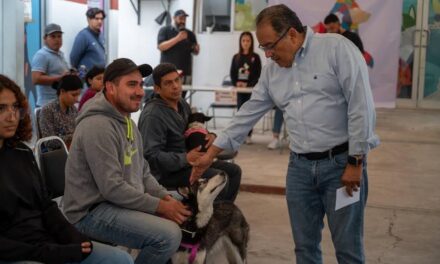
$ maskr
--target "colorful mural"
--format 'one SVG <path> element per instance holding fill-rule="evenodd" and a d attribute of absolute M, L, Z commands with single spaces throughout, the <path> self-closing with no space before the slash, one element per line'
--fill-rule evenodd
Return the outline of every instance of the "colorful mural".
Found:
<path fill-rule="evenodd" d="M 259 12 L 267 6 L 267 0 L 235 0 L 235 5 L 234 28 L 235 31 L 255 31 L 255 19 Z"/>
<path fill-rule="evenodd" d="M 341 22 L 341 26 L 346 30 L 357 32 L 360 24 L 366 22 L 370 18 L 371 14 L 360 8 L 359 4 L 354 0 L 337 0 L 333 7 L 331 9 L 329 13 L 332 13 L 339 17 L 339 19 Z M 372 56 L 369 52 L 365 51 L 363 54 L 368 66 L 372 68 L 374 65 L 374 60 Z M 325 27 L 322 21 L 313 26 L 313 31 L 320 33 L 325 33 L 326 31 Z"/>
<path fill-rule="evenodd" d="M 412 75 L 414 55 L 414 47 L 413 42 L 414 32 L 416 29 L 417 4 L 417 0 L 407 0 L 403 1 L 401 34 L 400 51 L 399 63 L 398 78 L 397 88 L 396 92 L 397 98 L 411 98 L 412 90 Z"/>

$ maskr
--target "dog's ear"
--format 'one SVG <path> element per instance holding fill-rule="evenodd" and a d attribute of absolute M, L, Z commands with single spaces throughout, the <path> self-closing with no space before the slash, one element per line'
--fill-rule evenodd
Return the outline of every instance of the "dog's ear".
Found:
<path fill-rule="evenodd" d="M 190 195 L 191 190 L 189 189 L 191 188 L 184 186 L 186 187 L 179 187 L 177 188 L 177 192 L 181 195 L 186 199 L 188 199 Z"/>
<path fill-rule="evenodd" d="M 211 116 L 204 116 L 204 122 L 210 121 L 212 118 Z"/>

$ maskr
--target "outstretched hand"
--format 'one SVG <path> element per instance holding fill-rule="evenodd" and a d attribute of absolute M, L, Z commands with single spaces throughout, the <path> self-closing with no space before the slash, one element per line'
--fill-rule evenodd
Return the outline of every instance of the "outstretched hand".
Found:
<path fill-rule="evenodd" d="M 205 136 L 205 140 L 207 140 L 207 142 L 205 146 L 206 149 L 208 149 L 213 143 L 217 136 L 213 133 L 209 133 Z"/>
<path fill-rule="evenodd" d="M 210 155 L 206 154 L 205 154 L 192 164 L 193 165 L 191 174 L 190 179 L 190 184 L 192 184 L 198 180 L 206 170 L 210 167 L 213 162 L 213 159 Z"/>
<path fill-rule="evenodd" d="M 202 147 L 203 146 L 197 146 L 197 147 L 188 152 L 186 155 L 187 162 L 191 165 L 194 166 L 193 164 L 201 157 L 205 154 L 204 153 L 200 151 Z"/>

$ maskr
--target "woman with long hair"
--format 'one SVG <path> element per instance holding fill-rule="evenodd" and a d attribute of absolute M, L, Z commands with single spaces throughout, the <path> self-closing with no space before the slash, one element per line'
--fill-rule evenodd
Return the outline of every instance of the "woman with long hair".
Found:
<path fill-rule="evenodd" d="M 63 263 L 70 262 L 87 264 L 96 263 L 133 263 L 132 258 L 125 252 L 113 247 L 93 242 L 87 237 L 76 230 L 64 217 L 58 208 L 57 204 L 50 199 L 45 191 L 44 182 L 35 161 L 32 150 L 22 142 L 32 139 L 32 128 L 28 103 L 20 88 L 6 76 L 0 74 L 0 211 L 0 263 Z"/>
<path fill-rule="evenodd" d="M 237 87 L 247 87 L 251 88 L 256 85 L 260 76 L 261 72 L 261 61 L 259 55 L 254 52 L 254 42 L 253 37 L 251 33 L 247 31 L 242 32 L 239 38 L 239 52 L 233 57 L 230 69 L 230 74 L 231 80 L 233 85 Z M 238 109 L 247 101 L 250 99 L 251 95 L 250 93 L 237 93 L 237 105 Z M 250 130 L 246 141 L 247 145 L 252 143 L 251 138 L 252 134 L 252 130 Z"/>

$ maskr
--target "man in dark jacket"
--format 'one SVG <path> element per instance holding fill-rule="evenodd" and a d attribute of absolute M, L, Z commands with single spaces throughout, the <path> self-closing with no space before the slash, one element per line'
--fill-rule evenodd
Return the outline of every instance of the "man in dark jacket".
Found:
<path fill-rule="evenodd" d="M 72 66 L 79 70 L 81 74 L 86 74 L 81 71 L 89 70 L 94 66 L 105 67 L 106 61 L 106 56 L 104 42 L 101 32 L 102 25 L 106 15 L 104 11 L 98 8 L 90 8 L 86 13 L 88 24 L 88 26 L 79 32 L 75 39 L 70 55 L 70 61 Z"/>
<path fill-rule="evenodd" d="M 184 133 L 187 128 L 188 122 L 188 117 L 191 112 L 190 106 L 182 97 L 182 83 L 176 67 L 172 64 L 168 63 L 162 63 L 153 70 L 154 87 L 156 95 L 154 98 L 148 101 L 141 114 L 139 121 L 139 128 L 143 137 L 144 151 L 144 156 L 150 165 L 153 174 L 164 187 L 171 188 L 175 188 L 181 186 L 188 186 L 192 167 L 191 163 L 205 153 L 200 152 L 200 147 L 187 151 L 185 144 L 185 140 Z M 238 191 L 241 179 L 241 170 L 239 166 L 235 164 L 222 161 L 216 161 L 212 165 L 203 175 L 204 179 L 215 175 L 220 171 L 224 171 L 229 177 L 228 183 L 224 190 L 219 194 L 219 199 L 234 201 Z M 215 135 L 210 133 L 207 136 L 209 146 L 215 138 Z"/>

